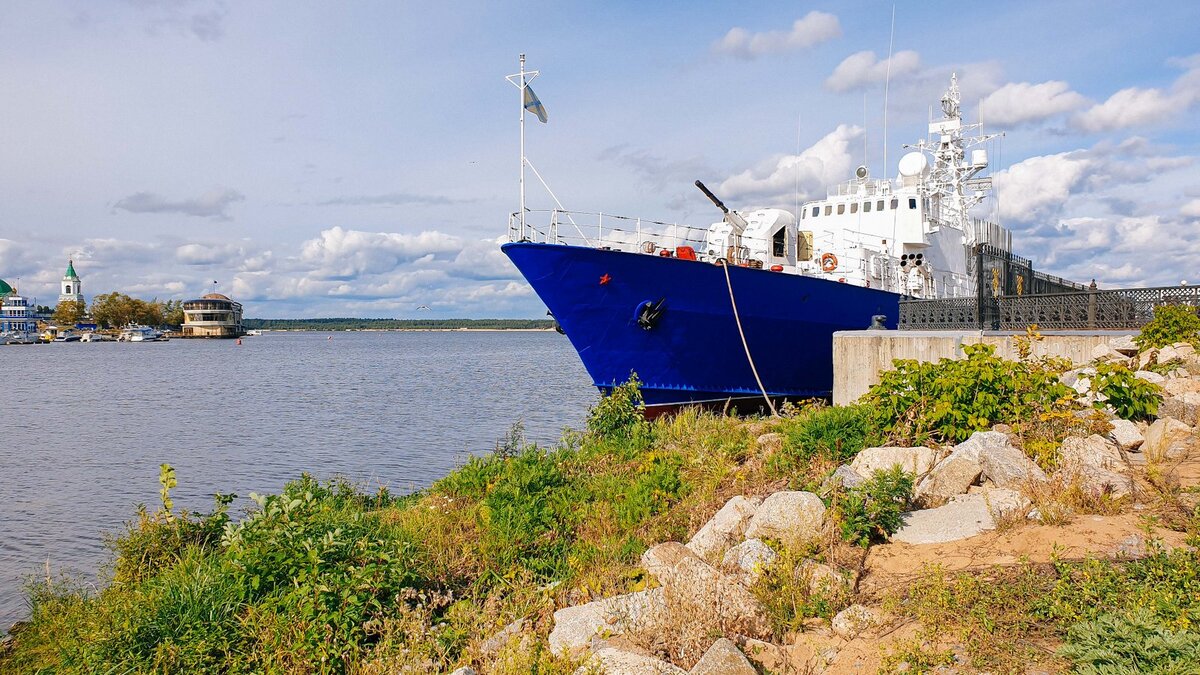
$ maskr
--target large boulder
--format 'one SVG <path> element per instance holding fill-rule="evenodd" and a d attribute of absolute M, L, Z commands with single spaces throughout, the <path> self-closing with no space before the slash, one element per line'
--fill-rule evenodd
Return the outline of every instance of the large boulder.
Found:
<path fill-rule="evenodd" d="M 1150 366 L 1158 363 L 1158 358 L 1159 350 L 1156 348 L 1150 348 L 1138 355 L 1137 366 L 1139 370 L 1145 370 Z"/>
<path fill-rule="evenodd" d="M 1158 462 L 1170 459 L 1182 459 L 1189 455 L 1196 441 L 1191 428 L 1186 424 L 1171 417 L 1161 417 L 1149 426 L 1144 435 L 1145 439 L 1141 449 L 1148 461 Z"/>
<path fill-rule="evenodd" d="M 750 522 L 762 500 L 758 498 L 749 498 L 742 496 L 734 496 L 704 525 L 700 528 L 687 544 L 688 548 L 697 555 L 707 560 L 723 555 L 724 551 L 741 540 Z"/>
<path fill-rule="evenodd" d="M 1115 443 L 1097 433 L 1086 438 L 1068 437 L 1063 440 L 1060 449 L 1060 460 L 1066 465 L 1073 465 L 1110 470 L 1117 470 L 1123 468 L 1126 464 L 1120 449 Z"/>
<path fill-rule="evenodd" d="M 853 489 L 863 484 L 866 479 L 848 464 L 844 464 L 837 467 L 829 477 L 822 483 L 821 490 L 822 495 L 830 495 L 835 489 L 848 490 Z"/>
<path fill-rule="evenodd" d="M 939 504 L 957 495 L 965 493 L 968 489 L 982 474 L 982 466 L 978 460 L 978 453 L 972 458 L 971 453 L 954 451 L 936 465 L 927 476 L 918 483 L 915 492 L 916 499 L 927 505 Z"/>
<path fill-rule="evenodd" d="M 771 634 L 771 625 L 757 599 L 736 577 L 726 575 L 701 560 L 694 558 L 685 558 L 676 565 L 674 582 L 663 588 L 663 597 L 673 619 L 677 614 L 682 621 L 688 617 L 701 618 L 720 628 L 724 632 L 734 632 L 753 637 L 765 637 Z"/>
<path fill-rule="evenodd" d="M 723 637 L 715 641 L 712 645 L 690 671 L 690 675 L 754 675 L 758 672 L 746 657 L 731 640 Z"/>
<path fill-rule="evenodd" d="M 855 456 L 850 465 L 852 469 L 865 478 L 869 478 L 876 472 L 889 470 L 898 465 L 905 472 L 920 476 L 928 473 L 938 459 L 938 454 L 935 450 L 925 447 L 876 447 L 864 449 Z"/>
<path fill-rule="evenodd" d="M 1098 494 L 1107 494 L 1114 498 L 1121 498 L 1131 495 L 1134 490 L 1134 483 L 1131 476 L 1115 471 L 1093 467 L 1081 471 L 1079 477 L 1082 485 L 1085 489 Z"/>
<path fill-rule="evenodd" d="M 892 541 L 914 544 L 942 543 L 968 538 L 996 528 L 998 519 L 1010 512 L 1027 508 L 1030 502 L 1017 491 L 1005 489 L 986 489 L 971 494 L 955 496 L 949 503 L 937 508 L 910 512 L 901 515 L 905 524 L 892 536 Z"/>
<path fill-rule="evenodd" d="M 554 627 L 547 639 L 552 652 L 576 655 L 588 648 L 593 638 L 601 634 L 618 634 L 626 632 L 662 612 L 666 608 L 663 588 L 656 588 L 560 609 L 554 613 Z"/>
<path fill-rule="evenodd" d="M 686 546 L 678 542 L 665 542 L 652 547 L 644 552 L 641 558 L 642 565 L 647 571 L 652 576 L 662 584 L 667 584 L 672 581 L 675 567 L 679 561 L 685 558 L 695 558 L 697 554 Z"/>
<path fill-rule="evenodd" d="M 1129 360 L 1125 355 L 1113 348 L 1107 344 L 1100 344 L 1093 348 L 1091 355 L 1093 361 L 1099 362 L 1112 363 L 1128 364 Z"/>
<path fill-rule="evenodd" d="M 970 457 L 975 456 L 981 467 L 983 476 L 997 487 L 1015 489 L 1019 489 L 1033 482 L 1044 482 L 1048 479 L 1043 471 L 1019 449 L 1013 446 L 1008 436 L 994 431 L 974 433 L 970 439 L 955 448 L 956 452 L 961 451 L 964 456 Z"/>
<path fill-rule="evenodd" d="M 1134 335 L 1130 334 L 1115 337 L 1108 340 L 1108 346 L 1126 356 L 1135 356 L 1138 352 L 1138 347 L 1134 341 Z"/>
<path fill-rule="evenodd" d="M 1158 410 L 1158 416 L 1163 417 L 1171 417 L 1191 426 L 1196 426 L 1200 421 L 1200 393 L 1189 391 L 1178 395 L 1170 396 L 1164 396 Z M 1172 380 L 1178 382 L 1192 382 L 1192 380 Z"/>
<path fill-rule="evenodd" d="M 608 675 L 688 675 L 688 672 L 670 663 L 654 657 L 622 650 L 611 646 L 607 646 L 598 650 L 575 671 L 575 675 L 588 675 L 598 672 Z"/>
<path fill-rule="evenodd" d="M 787 546 L 795 546 L 814 539 L 820 535 L 823 526 L 826 508 L 818 496 L 810 492 L 794 491 L 785 491 L 772 494 L 760 505 L 751 519 L 745 533 L 746 538 L 768 538 L 776 540 Z"/>
<path fill-rule="evenodd" d="M 769 566 L 775 562 L 778 557 L 776 552 L 759 539 L 749 539 L 726 551 L 722 561 L 722 568 L 742 575 L 747 584 L 753 584 Z"/>
<path fill-rule="evenodd" d="M 1126 420 L 1117 419 L 1111 422 L 1112 428 L 1107 437 L 1123 450 L 1129 452 L 1138 450 L 1142 445 L 1144 441 L 1144 436 L 1142 430 L 1136 423 Z"/>

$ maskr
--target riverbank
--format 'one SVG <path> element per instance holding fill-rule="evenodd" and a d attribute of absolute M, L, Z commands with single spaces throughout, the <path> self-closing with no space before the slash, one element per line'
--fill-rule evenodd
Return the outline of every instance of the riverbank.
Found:
<path fill-rule="evenodd" d="M 470 668 L 482 673 L 570 673 L 586 662 L 611 672 L 932 672 L 1061 671 L 1107 663 L 1183 668 L 1200 651 L 1200 560 L 1196 557 L 1200 458 L 1195 450 L 1200 360 L 1184 344 L 1134 358 L 1106 352 L 1090 370 L 1047 360 L 1002 361 L 982 348 L 963 361 L 933 365 L 901 364 L 860 406 L 793 409 L 778 419 L 739 419 L 689 411 L 669 419 L 642 421 L 631 389 L 623 388 L 594 408 L 584 429 L 547 448 L 525 443 L 518 427 L 487 457 L 473 459 L 423 492 L 405 497 L 303 478 L 238 519 L 219 503 L 209 515 L 176 514 L 169 503 L 139 516 L 113 543 L 112 583 L 98 594 L 52 577 L 32 588 L 33 615 L 0 658 L 0 672 L 126 670 L 417 673 Z M 721 657 L 725 670 L 702 669 Z"/>

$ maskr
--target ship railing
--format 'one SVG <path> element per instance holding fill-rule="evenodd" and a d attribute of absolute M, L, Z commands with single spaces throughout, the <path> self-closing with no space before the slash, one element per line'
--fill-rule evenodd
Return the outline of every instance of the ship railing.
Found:
<path fill-rule="evenodd" d="M 709 228 L 601 212 L 555 210 L 530 210 L 526 212 L 523 232 L 519 213 L 511 214 L 509 220 L 509 237 L 511 241 L 532 241 L 542 243 L 565 244 L 632 252 L 655 253 L 684 246 L 691 246 L 698 255 L 702 255 Z M 744 235 L 741 239 L 743 248 L 768 246 L 770 242 L 764 237 L 757 238 Z"/>

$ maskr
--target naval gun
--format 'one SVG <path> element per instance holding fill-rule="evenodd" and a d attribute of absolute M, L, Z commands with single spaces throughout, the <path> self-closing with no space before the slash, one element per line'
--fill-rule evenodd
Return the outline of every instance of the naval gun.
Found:
<path fill-rule="evenodd" d="M 741 238 L 748 224 L 746 220 L 738 212 L 728 209 L 723 202 L 704 185 L 700 180 L 695 180 L 695 186 L 701 190 L 707 198 L 723 212 L 723 219 L 732 229 L 733 241 L 727 248 L 726 259 L 736 264 L 740 262 L 742 247 Z"/>

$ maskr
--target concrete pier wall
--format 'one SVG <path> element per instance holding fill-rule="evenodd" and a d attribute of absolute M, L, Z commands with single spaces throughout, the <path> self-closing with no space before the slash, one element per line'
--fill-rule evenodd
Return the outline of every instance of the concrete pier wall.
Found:
<path fill-rule="evenodd" d="M 935 362 L 943 358 L 963 358 L 963 345 L 982 343 L 993 345 L 998 355 L 1007 359 L 1018 359 L 1015 338 L 1025 333 L 997 331 L 879 331 L 864 330 L 836 332 L 833 338 L 834 383 L 833 400 L 836 405 L 844 405 L 855 401 L 880 380 L 880 373 L 892 369 L 893 359 L 910 359 L 926 362 Z M 1099 345 L 1126 343 L 1137 331 L 1042 331 L 1043 340 L 1034 344 L 1033 355 L 1046 355 L 1066 358 L 1077 364 L 1089 363 L 1094 348 Z"/>

